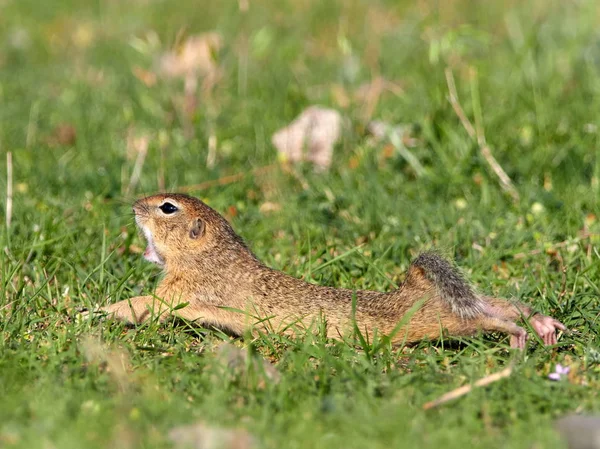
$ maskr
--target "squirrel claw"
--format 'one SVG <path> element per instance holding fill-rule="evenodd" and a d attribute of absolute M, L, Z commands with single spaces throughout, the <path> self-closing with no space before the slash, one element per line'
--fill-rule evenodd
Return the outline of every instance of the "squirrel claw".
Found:
<path fill-rule="evenodd" d="M 539 337 L 541 338 L 545 345 L 553 345 L 557 344 L 557 338 L 556 331 L 560 330 L 564 331 L 566 328 L 562 323 L 556 320 L 551 317 L 543 315 L 536 315 L 531 318 L 531 325 Z"/>
<path fill-rule="evenodd" d="M 548 316 L 537 314 L 530 319 L 530 325 L 546 346 L 549 346 L 557 344 L 557 330 L 566 330 L 566 327 L 560 322 Z M 518 330 L 514 331 L 511 336 L 510 343 L 511 348 L 524 349 L 527 341 L 529 337 L 524 329 L 518 327 Z"/>
<path fill-rule="evenodd" d="M 520 349 L 522 350 L 525 349 L 526 343 L 529 337 L 528 337 L 527 333 L 524 329 L 520 328 L 519 327 L 519 331 L 511 335 L 510 342 L 510 344 L 511 348 Z"/>

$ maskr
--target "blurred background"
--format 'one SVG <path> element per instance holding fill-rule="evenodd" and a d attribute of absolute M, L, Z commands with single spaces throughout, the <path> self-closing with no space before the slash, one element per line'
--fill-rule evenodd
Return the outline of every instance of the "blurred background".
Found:
<path fill-rule="evenodd" d="M 479 156 L 449 101 L 448 72 L 452 74 L 466 117 L 484 133 L 502 167 L 515 182 L 543 190 L 543 183 L 567 184 L 566 180 L 588 181 L 599 175 L 596 154 L 596 97 L 600 56 L 597 2 L 590 1 L 385 2 L 381 1 L 180 1 L 176 5 L 161 1 L 61 1 L 49 2 L 2 0 L 0 7 L 2 108 L 0 135 L 3 151 L 14 150 L 24 176 L 31 174 L 50 191 L 93 180 L 95 193 L 116 194 L 126 190 L 139 148 L 149 146 L 139 186 L 145 190 L 187 185 L 235 171 L 236 163 L 249 169 L 267 164 L 277 159 L 270 137 L 313 103 L 335 109 L 348 119 L 335 154 L 334 173 L 354 168 L 382 148 L 368 149 L 363 136 L 372 120 L 408 127 L 414 132 L 411 153 L 426 172 L 439 174 L 451 186 L 464 184 L 463 177 L 481 169 L 484 184 L 489 175 Z M 412 177 L 425 174 L 400 155 L 390 152 L 377 155 L 402 176 Z"/>
<path fill-rule="evenodd" d="M 598 380 L 599 178 L 600 7 L 596 0 L 467 1 L 181 0 L 0 0 L 0 214 L 5 225 L 0 227 L 0 443 L 20 447 L 128 447 L 167 447 L 170 428 L 196 420 L 247 429 L 268 447 L 562 447 L 552 428 L 553 419 L 574 410 L 598 410 Z M 134 226 L 130 203 L 137 197 L 165 190 L 189 192 L 223 213 L 266 264 L 323 285 L 388 290 L 398 283 L 414 255 L 432 246 L 454 257 L 484 293 L 517 298 L 563 321 L 572 332 L 561 336 L 557 350 L 534 347 L 516 364 L 513 378 L 476 391 L 438 412 L 422 412 L 420 404 L 512 364 L 501 336 L 476 337 L 460 344 L 428 343 L 400 352 L 385 347 L 374 353 L 315 339 L 283 339 L 274 333 L 258 341 L 235 342 L 274 362 L 283 375 L 279 385 L 221 370 L 216 347 L 223 335 L 170 325 L 138 330 L 75 319 L 80 309 L 151 292 L 160 271 L 140 261 L 144 244 Z M 555 385 L 547 377 L 558 362 L 570 375 Z"/>
<path fill-rule="evenodd" d="M 185 191 L 202 197 L 236 223 L 255 244 L 260 255 L 270 258 L 290 255 L 285 246 L 273 257 L 268 248 L 274 236 L 318 245 L 359 244 L 381 235 L 381 255 L 392 242 L 393 272 L 406 269 L 406 258 L 428 244 L 454 249 L 459 257 L 484 258 L 492 266 L 502 255 L 517 253 L 530 242 L 564 241 L 596 226 L 600 158 L 598 150 L 598 95 L 600 87 L 600 14 L 596 1 L 348 1 L 179 1 L 64 1 L 4 0 L 0 1 L 0 149 L 12 153 L 14 212 L 35 221 L 40 212 L 66 208 L 74 226 L 82 226 L 93 235 L 98 220 L 109 220 L 109 229 L 128 223 L 129 202 L 139 195 L 167 190 Z M 13 218 L 13 232 L 32 238 L 28 222 Z M 505 233 L 508 228 L 526 232 Z"/>
<path fill-rule="evenodd" d="M 380 255 L 392 246 L 393 272 L 406 268 L 405 258 L 427 244 L 456 249 L 458 257 L 484 258 L 490 266 L 532 242 L 547 244 L 588 234 L 597 228 L 597 201 L 600 158 L 598 151 L 598 100 L 600 60 L 599 10 L 596 1 L 393 1 L 178 1 L 71 1 L 49 2 L 2 0 L 0 19 L 0 149 L 12 153 L 14 212 L 35 221 L 40 212 L 67 209 L 71 226 L 82 226 L 93 235 L 98 220 L 109 220 L 109 229 L 125 225 L 130 200 L 143 194 L 166 190 L 185 191 L 202 197 L 242 228 L 261 254 L 277 264 L 286 246 L 272 256 L 269 246 L 274 236 L 321 245 L 360 244 L 381 236 Z M 28 221 L 12 217 L 14 235 L 31 236 Z"/>

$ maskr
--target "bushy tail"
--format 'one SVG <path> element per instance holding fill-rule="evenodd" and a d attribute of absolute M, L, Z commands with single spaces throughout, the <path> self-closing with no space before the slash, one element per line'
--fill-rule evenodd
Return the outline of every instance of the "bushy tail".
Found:
<path fill-rule="evenodd" d="M 453 312 L 463 318 L 473 318 L 484 313 L 484 303 L 476 294 L 473 289 L 463 276 L 458 269 L 445 259 L 434 252 L 424 252 L 413 261 L 412 266 L 422 269 L 426 278 L 435 285 L 441 298 L 450 305 Z"/>

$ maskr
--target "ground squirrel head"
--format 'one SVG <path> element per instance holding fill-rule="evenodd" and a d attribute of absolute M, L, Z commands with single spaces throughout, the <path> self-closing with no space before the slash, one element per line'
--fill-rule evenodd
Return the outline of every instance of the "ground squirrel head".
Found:
<path fill-rule="evenodd" d="M 147 260 L 162 265 L 169 265 L 171 261 L 180 264 L 192 263 L 205 256 L 215 257 L 232 249 L 238 252 L 247 250 L 240 237 L 237 236 L 227 221 L 217 212 L 198 199 L 182 194 L 158 194 L 138 200 L 133 205 L 136 223 L 142 231 L 148 243 L 144 256 Z"/>

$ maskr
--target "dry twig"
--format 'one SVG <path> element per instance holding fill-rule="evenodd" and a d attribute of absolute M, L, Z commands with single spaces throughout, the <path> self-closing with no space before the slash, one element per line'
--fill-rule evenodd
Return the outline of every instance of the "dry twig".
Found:
<path fill-rule="evenodd" d="M 452 72 L 449 68 L 445 68 L 445 73 L 447 84 L 449 92 L 449 100 L 453 108 L 461 123 L 470 137 L 475 140 L 476 138 L 476 132 L 473 126 L 469 120 L 466 116 L 459 102 L 455 83 L 454 78 Z"/>
<path fill-rule="evenodd" d="M 149 140 L 148 136 L 143 136 L 137 139 L 133 139 L 133 141 L 137 142 L 132 145 L 137 151 L 137 154 L 133 170 L 130 179 L 128 186 L 125 192 L 125 196 L 129 196 L 134 190 L 138 183 L 142 173 L 142 169 L 148 152 Z"/>
<path fill-rule="evenodd" d="M 460 387 L 445 394 L 436 400 L 425 403 L 422 408 L 428 410 L 465 395 L 472 391 L 474 387 L 480 387 L 485 386 L 502 379 L 510 376 L 512 372 L 512 365 L 503 370 L 480 379 L 471 385 L 467 385 Z"/>

